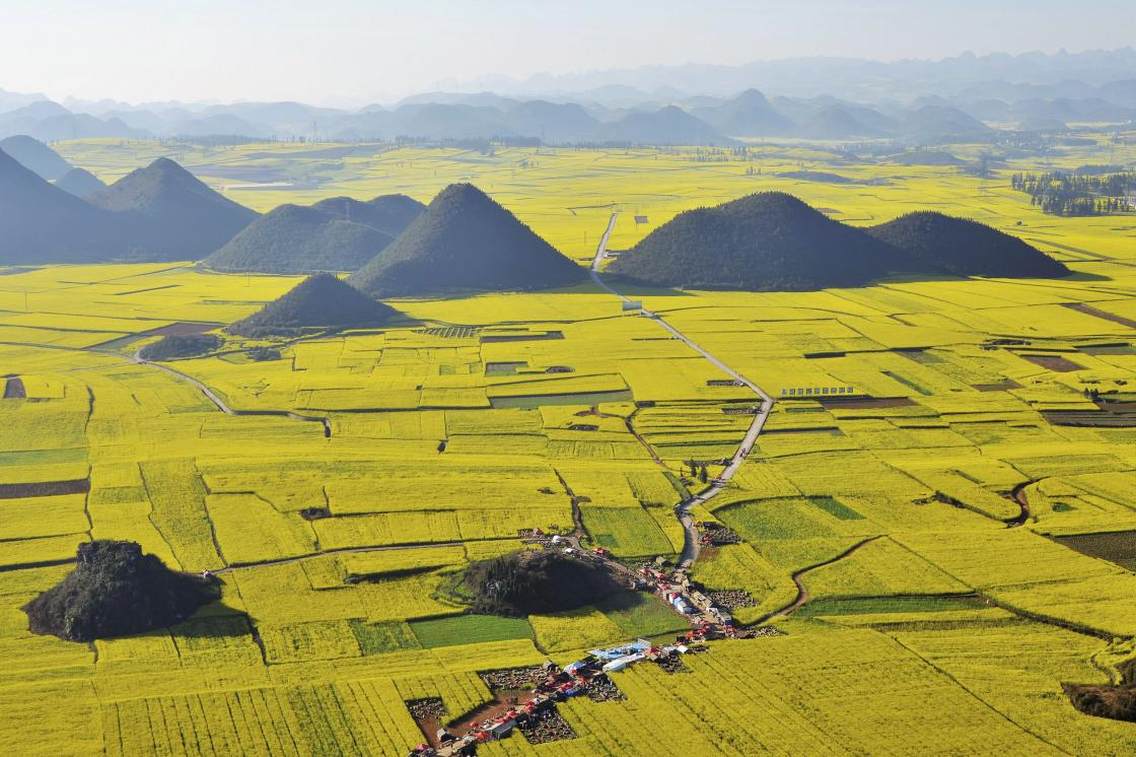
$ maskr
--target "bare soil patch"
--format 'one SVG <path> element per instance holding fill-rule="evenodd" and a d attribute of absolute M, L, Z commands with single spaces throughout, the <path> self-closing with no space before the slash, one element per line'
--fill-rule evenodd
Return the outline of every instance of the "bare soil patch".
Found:
<path fill-rule="evenodd" d="M 530 744 L 540 744 L 563 740 L 573 739 L 577 737 L 571 726 L 555 708 L 547 708 L 531 715 L 526 719 L 518 722 L 518 728 Z"/>
<path fill-rule="evenodd" d="M 1051 355 L 1023 355 L 1021 357 L 1034 364 L 1055 372 L 1070 372 L 1084 369 L 1083 367 L 1063 356 Z"/>
<path fill-rule="evenodd" d="M 89 491 L 90 487 L 89 479 L 78 479 L 74 480 L 68 480 L 26 483 L 18 483 L 0 484 L 0 499 L 6 499 L 36 497 L 83 493 Z"/>
<path fill-rule="evenodd" d="M 7 378 L 5 385 L 3 396 L 4 399 L 26 399 L 26 390 L 23 382 L 21 378 L 17 376 L 12 376 Z"/>
<path fill-rule="evenodd" d="M 1006 379 L 1000 382 L 976 384 L 972 385 L 974 389 L 981 392 L 1004 391 L 1022 388 L 1021 384 L 1011 379 Z"/>
<path fill-rule="evenodd" d="M 1096 308 L 1086 303 L 1064 303 L 1065 307 L 1082 313 L 1100 318 L 1132 328 L 1136 328 L 1136 320 L 1131 319 Z"/>

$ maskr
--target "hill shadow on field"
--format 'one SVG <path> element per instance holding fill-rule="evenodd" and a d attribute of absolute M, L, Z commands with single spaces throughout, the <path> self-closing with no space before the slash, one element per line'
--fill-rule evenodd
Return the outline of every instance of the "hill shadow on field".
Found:
<path fill-rule="evenodd" d="M 226 612 L 222 614 L 200 614 L 216 612 L 218 609 L 225 610 L 231 609 L 218 603 L 208 605 L 202 608 L 201 613 L 179 624 L 150 632 L 152 634 L 170 633 L 179 638 L 233 638 L 245 636 L 252 636 L 254 628 L 250 619 L 246 614 L 237 612 Z"/>
<path fill-rule="evenodd" d="M 1061 278 L 1063 281 L 1076 282 L 1086 282 L 1084 283 L 1099 282 L 1114 281 L 1114 277 L 1075 270 L 1070 274 Z"/>

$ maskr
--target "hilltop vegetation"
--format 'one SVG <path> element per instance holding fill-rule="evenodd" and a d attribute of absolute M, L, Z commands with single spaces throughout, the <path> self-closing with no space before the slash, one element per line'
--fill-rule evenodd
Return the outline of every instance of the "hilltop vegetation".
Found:
<path fill-rule="evenodd" d="M 443 190 L 389 247 L 351 277 L 352 284 L 374 296 L 410 296 L 479 291 L 518 291 L 551 288 L 575 284 L 587 276 L 585 271 L 560 253 L 509 212 L 471 184 L 453 184 Z"/>
<path fill-rule="evenodd" d="M 314 208 L 285 204 L 257 219 L 204 261 L 205 265 L 218 271 L 290 274 L 323 271 L 354 271 L 370 260 L 393 241 L 391 236 L 369 226 L 339 219 Z"/>
<path fill-rule="evenodd" d="M 312 208 L 345 221 L 366 225 L 382 232 L 393 238 L 402 233 L 426 208 L 424 204 L 402 194 L 390 194 L 376 197 L 368 201 L 361 201 L 346 197 L 335 197 L 322 200 L 314 204 Z"/>
<path fill-rule="evenodd" d="M 888 270 L 894 254 L 891 248 L 861 231 L 833 220 L 789 194 L 765 191 L 714 207 L 687 211 L 652 232 L 628 252 L 616 259 L 607 270 L 648 284 L 699 289 L 734 289 L 754 291 L 789 290 L 793 291 L 864 284 Z"/>
<path fill-rule="evenodd" d="M 471 564 L 467 570 L 465 582 L 474 595 L 473 612 L 518 617 L 569 610 L 593 603 L 622 589 L 606 569 L 594 563 L 554 551 L 522 551 Z"/>
<path fill-rule="evenodd" d="M 768 191 L 713 207 L 687 211 L 654 231 L 611 264 L 607 271 L 649 284 L 697 289 L 733 289 L 755 291 L 792 291 L 861 285 L 894 273 L 933 275 L 1023 277 L 1050 277 L 1066 275 L 1069 269 L 1019 239 L 979 223 L 934 212 L 913 213 L 866 230 L 836 222 L 791 195 Z"/>
<path fill-rule="evenodd" d="M 251 337 L 294 333 L 305 328 L 379 327 L 398 314 L 396 310 L 367 296 L 350 285 L 330 274 L 319 274 L 308 278 L 291 290 L 256 313 L 230 326 L 228 330 L 232 333 Z"/>
<path fill-rule="evenodd" d="M 222 345 L 223 341 L 220 337 L 210 334 L 192 334 L 188 335 L 168 335 L 145 347 L 138 353 L 143 360 L 160 361 L 190 357 L 206 354 L 217 349 Z"/>
<path fill-rule="evenodd" d="M 1069 274 L 1069 269 L 1020 239 L 975 221 L 947 216 L 937 212 L 917 212 L 904 215 L 890 222 L 870 228 L 870 234 L 901 251 L 899 269 L 921 273 L 946 273 L 959 276 L 1032 277 L 1059 277 Z"/>
<path fill-rule="evenodd" d="M 388 246 L 424 208 L 423 204 L 403 195 L 387 195 L 363 202 L 344 197 L 327 199 L 308 207 L 285 204 L 258 218 L 205 260 L 207 266 L 216 270 L 286 274 L 357 270 Z"/>
<path fill-rule="evenodd" d="M 83 642 L 139 633 L 176 624 L 188 618 L 202 605 L 216 598 L 217 592 L 201 579 L 169 570 L 156 556 L 144 553 L 136 542 L 97 540 L 78 546 L 76 568 L 61 583 L 39 595 L 24 606 L 31 632 L 54 635 L 69 641 Z"/>
<path fill-rule="evenodd" d="M 218 194 L 172 160 L 159 158 L 146 167 L 134 171 L 90 198 L 91 205 L 122 215 L 121 220 L 130 225 L 128 256 L 148 260 L 195 260 L 203 258 L 221 246 L 257 217 L 257 213 Z"/>

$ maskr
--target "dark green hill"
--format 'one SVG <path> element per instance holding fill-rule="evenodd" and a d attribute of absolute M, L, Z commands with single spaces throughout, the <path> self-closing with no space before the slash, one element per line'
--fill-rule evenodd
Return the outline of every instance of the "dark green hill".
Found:
<path fill-rule="evenodd" d="M 555 551 L 518 551 L 494 559 L 472 563 L 466 573 L 465 588 L 473 595 L 473 612 L 521 617 L 531 614 L 564 611 L 591 604 L 622 589 L 610 572 L 597 563 L 589 562 Z"/>
<path fill-rule="evenodd" d="M 1070 273 L 1068 268 L 1020 239 L 978 222 L 949 216 L 936 212 L 914 212 L 869 229 L 868 233 L 901 251 L 901 268 L 922 273 L 946 273 L 960 276 L 1029 277 L 1060 277 Z"/>
<path fill-rule="evenodd" d="M 796 291 L 865 284 L 889 271 L 894 262 L 895 250 L 862 231 L 833 220 L 789 194 L 765 191 L 714 207 L 687 211 L 652 232 L 635 247 L 615 260 L 607 270 L 647 284 L 698 289 L 731 289 L 755 291 L 782 290 Z"/>
<path fill-rule="evenodd" d="M 123 222 L 132 226 L 130 249 L 125 252 L 132 257 L 150 260 L 194 260 L 203 258 L 223 245 L 259 215 L 255 212 L 236 203 L 215 192 L 175 162 L 165 158 L 159 158 L 145 168 L 136 170 L 90 198 L 90 202 L 98 207 L 124 215 Z"/>
<path fill-rule="evenodd" d="M 223 341 L 220 337 L 214 334 L 171 334 L 143 347 L 138 354 L 141 359 L 151 361 L 165 361 L 200 356 L 216 351 L 222 347 Z"/>
<path fill-rule="evenodd" d="M 343 197 L 330 198 L 308 207 L 285 204 L 258 218 L 206 259 L 206 266 L 223 271 L 250 271 L 284 274 L 307 273 L 322 271 L 356 271 L 389 245 L 426 207 L 406 195 L 386 195 L 365 202 Z"/>
<path fill-rule="evenodd" d="M 331 198 L 317 202 L 311 207 L 345 220 L 366 225 L 383 232 L 393 238 L 401 234 L 427 207 L 420 202 L 402 194 L 380 196 L 368 201 L 360 201 L 345 197 Z"/>
<path fill-rule="evenodd" d="M 73 168 L 55 182 L 55 186 L 77 197 L 86 199 L 106 188 L 107 185 L 87 170 L 80 168 Z"/>
<path fill-rule="evenodd" d="M 112 214 L 98 209 L 48 182 L 0 150 L 0 264 L 82 263 L 107 260 L 120 255 L 122 232 Z"/>
<path fill-rule="evenodd" d="M 575 284 L 587 276 L 586 271 L 561 254 L 508 211 L 471 184 L 454 184 L 443 190 L 420 216 L 382 253 L 351 277 L 351 282 L 360 289 L 375 296 L 413 296 L 482 291 L 517 291 L 552 288 Z"/>
<path fill-rule="evenodd" d="M 35 633 L 55 635 L 67 640 L 81 642 L 140 633 L 173 625 L 187 619 L 202 605 L 214 600 L 220 594 L 211 583 L 195 576 L 171 571 L 155 555 L 143 554 L 139 543 L 99 540 L 78 546 L 76 568 L 62 582 L 33 599 L 23 608 L 28 616 L 30 630 Z"/>
<path fill-rule="evenodd" d="M 323 328 L 372 327 L 381 326 L 398 313 L 394 309 L 369 297 L 331 274 L 319 274 L 310 277 L 256 313 L 230 326 L 228 330 L 238 335 L 254 337 L 278 334 L 291 334 L 306 328 Z"/>
<path fill-rule="evenodd" d="M 282 274 L 308 273 L 320 271 L 356 271 L 391 243 L 391 236 L 370 226 L 343 220 L 313 207 L 282 205 L 255 220 L 204 261 L 208 267 L 222 271 L 246 271 Z"/>
<path fill-rule="evenodd" d="M 32 137 L 24 135 L 16 135 L 0 140 L 0 150 L 2 150 L 22 165 L 48 181 L 55 181 L 63 177 L 72 167 L 69 163 L 47 145 Z"/>

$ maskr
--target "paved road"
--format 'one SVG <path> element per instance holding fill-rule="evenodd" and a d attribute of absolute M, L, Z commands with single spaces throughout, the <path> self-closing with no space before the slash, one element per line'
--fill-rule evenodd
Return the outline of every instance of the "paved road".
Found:
<path fill-rule="evenodd" d="M 683 553 L 680 558 L 680 566 L 688 566 L 696 562 L 700 549 L 699 539 L 690 510 L 694 505 L 703 504 L 719 494 L 739 470 L 750 453 L 768 418 L 774 403 L 774 399 L 755 383 L 722 361 L 659 315 L 643 309 L 642 314 L 661 326 L 720 370 L 752 391 L 760 399 L 761 404 L 741 444 L 720 476 L 706 489 L 677 505 L 675 511 L 685 530 Z M 591 276 L 597 285 L 626 302 L 631 302 L 630 298 L 612 287 L 600 274 L 600 269 L 607 256 L 607 246 L 618 217 L 618 212 L 613 212 L 598 245 L 591 267 Z"/>

